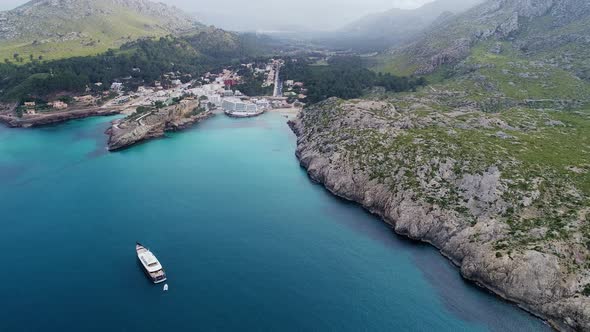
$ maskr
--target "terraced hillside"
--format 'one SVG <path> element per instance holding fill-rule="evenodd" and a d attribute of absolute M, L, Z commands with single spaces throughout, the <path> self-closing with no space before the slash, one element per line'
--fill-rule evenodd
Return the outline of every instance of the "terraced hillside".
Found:
<path fill-rule="evenodd" d="M 146 0 L 34 0 L 13 10 L 0 13 L 0 61 L 25 62 L 35 59 L 54 59 L 74 56 L 93 55 L 111 48 L 116 48 L 125 43 L 143 37 L 182 33 L 202 26 L 176 8 Z"/>

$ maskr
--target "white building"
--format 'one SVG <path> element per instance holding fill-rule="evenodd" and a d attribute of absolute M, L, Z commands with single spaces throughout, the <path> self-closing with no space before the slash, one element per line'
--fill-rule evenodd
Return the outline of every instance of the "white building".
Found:
<path fill-rule="evenodd" d="M 138 86 L 137 92 L 141 94 L 150 94 L 154 93 L 154 90 L 152 89 L 141 86 L 139 88 Z"/>
<path fill-rule="evenodd" d="M 215 94 L 209 94 L 211 95 L 207 95 L 208 99 L 208 101 L 212 103 L 217 106 L 221 106 L 222 104 L 222 99 L 219 95 Z"/>
<path fill-rule="evenodd" d="M 117 92 L 118 92 L 122 91 L 123 85 L 123 83 L 115 82 L 111 84 L 110 90 Z"/>
<path fill-rule="evenodd" d="M 269 100 L 265 99 L 259 99 L 261 100 L 256 100 L 255 103 L 259 109 L 262 109 L 267 110 L 271 108 L 271 104 Z"/>
<path fill-rule="evenodd" d="M 257 105 L 250 102 L 243 101 L 238 98 L 225 98 L 222 103 L 222 107 L 224 111 L 237 112 L 257 112 L 258 110 Z"/>

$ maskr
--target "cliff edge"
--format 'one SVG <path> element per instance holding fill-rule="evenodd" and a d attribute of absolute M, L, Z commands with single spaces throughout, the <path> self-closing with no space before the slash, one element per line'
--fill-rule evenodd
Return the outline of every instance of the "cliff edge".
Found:
<path fill-rule="evenodd" d="M 467 104 L 449 111 L 434 111 L 429 105 L 443 102 L 447 96 L 431 97 L 418 97 L 414 95 L 385 101 L 331 99 L 308 108 L 289 124 L 298 137 L 296 155 L 312 179 L 322 184 L 335 195 L 357 202 L 392 226 L 397 233 L 432 244 L 459 267 L 462 275 L 547 321 L 558 330 L 590 331 L 590 286 L 588 232 L 590 212 L 586 177 L 590 169 L 585 160 L 576 165 L 570 157 L 559 166 L 527 154 L 552 152 L 569 147 L 560 145 L 564 136 L 574 140 L 576 135 L 589 135 L 578 132 L 579 121 L 590 122 L 589 113 L 581 112 L 564 117 L 561 113 L 534 113 L 521 110 L 499 114 L 488 114 L 476 111 Z"/>
<path fill-rule="evenodd" d="M 114 121 L 111 126 L 105 133 L 109 135 L 108 148 L 111 151 L 119 150 L 143 141 L 164 136 L 165 132 L 183 130 L 214 115 L 212 112 L 199 107 L 200 103 L 196 100 L 182 100 L 178 104 L 159 109 L 141 108 L 136 112 L 126 118 Z"/>

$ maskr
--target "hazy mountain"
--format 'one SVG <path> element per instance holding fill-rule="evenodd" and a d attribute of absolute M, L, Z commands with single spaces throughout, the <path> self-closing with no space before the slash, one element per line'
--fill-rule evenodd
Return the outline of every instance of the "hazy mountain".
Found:
<path fill-rule="evenodd" d="M 31 54 L 35 57 L 56 58 L 77 55 L 94 54 L 100 51 L 116 47 L 128 41 L 147 36 L 159 36 L 184 32 L 201 25 L 177 8 L 145 0 L 33 0 L 15 9 L 0 13 L 0 56 L 11 59 L 15 53 L 26 58 Z"/>
<path fill-rule="evenodd" d="M 395 8 L 385 12 L 373 14 L 364 17 L 359 20 L 345 26 L 339 32 L 345 34 L 348 38 L 378 42 L 382 44 L 391 46 L 412 37 L 417 33 L 427 27 L 438 19 L 445 19 L 454 14 L 458 14 L 483 2 L 485 0 L 438 0 L 433 2 L 426 4 L 416 9 L 399 9 Z"/>
<path fill-rule="evenodd" d="M 574 61 L 580 66 L 585 60 L 587 47 L 590 42 L 590 2 L 583 0 L 490 0 L 454 18 L 434 25 L 418 40 L 400 49 L 392 49 L 390 53 L 393 54 L 399 64 L 420 73 L 430 73 L 445 65 L 455 64 L 473 54 L 473 50 L 484 43 L 496 42 L 505 43 L 504 48 L 508 46 L 516 51 L 515 56 L 531 56 L 544 54 L 548 57 L 552 57 L 559 51 L 571 50 L 571 68 Z M 498 53 L 503 50 L 499 45 Z"/>

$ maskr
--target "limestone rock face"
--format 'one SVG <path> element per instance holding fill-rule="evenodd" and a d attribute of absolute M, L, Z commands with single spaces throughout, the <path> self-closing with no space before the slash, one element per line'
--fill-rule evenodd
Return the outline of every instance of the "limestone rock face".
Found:
<path fill-rule="evenodd" d="M 541 199 L 538 189 L 534 185 L 521 195 L 512 191 L 511 181 L 504 176 L 505 166 L 491 165 L 473 169 L 473 161 L 466 155 L 463 160 L 439 157 L 436 148 L 434 156 L 428 153 L 427 146 L 435 144 L 438 137 L 427 143 L 424 139 L 408 138 L 409 133 L 421 128 L 428 132 L 429 128 L 444 127 L 452 137 L 459 128 L 449 119 L 430 117 L 418 117 L 411 111 L 397 109 L 385 102 L 343 101 L 332 99 L 305 110 L 289 124 L 298 138 L 296 155 L 312 179 L 322 184 L 335 195 L 357 202 L 367 209 L 383 218 L 397 233 L 432 244 L 459 267 L 463 276 L 547 320 L 555 327 L 563 331 L 590 330 L 590 299 L 579 292 L 590 279 L 587 269 L 573 272 L 567 259 L 561 257 L 570 243 L 557 240 L 538 241 L 537 247 L 515 245 L 511 250 L 508 245 L 516 236 L 505 216 L 509 213 L 519 213 L 526 219 L 534 211 L 523 207 Z M 473 121 L 475 131 L 481 122 L 490 126 L 503 126 L 502 121 Z M 538 238 L 546 238 L 547 229 L 538 228 L 530 233 Z M 577 254 L 588 258 L 588 248 L 577 248 Z M 408 146 L 412 146 L 416 154 L 408 155 Z"/>
<path fill-rule="evenodd" d="M 425 30 L 423 36 L 415 41 L 402 46 L 391 49 L 390 53 L 395 57 L 402 57 L 409 58 L 411 63 L 416 67 L 415 74 L 428 74 L 445 65 L 455 65 L 467 57 L 471 52 L 472 47 L 480 42 L 492 40 L 511 42 L 527 50 L 549 50 L 567 43 L 587 44 L 588 31 L 587 27 L 590 23 L 590 2 L 582 0 L 489 0 L 462 14 L 436 24 Z M 536 20 L 540 21 L 533 30 L 526 30 L 527 25 Z M 563 27 L 579 20 L 568 29 L 563 29 L 557 33 L 553 33 L 557 29 Z"/>
<path fill-rule="evenodd" d="M 193 100 L 183 100 L 179 104 L 170 106 L 159 110 L 152 110 L 142 114 L 133 114 L 125 119 L 114 121 L 112 125 L 105 133 L 109 135 L 108 148 L 111 151 L 119 150 L 147 140 L 164 136 L 166 131 L 175 131 L 185 129 L 212 116 L 212 112 L 208 111 L 194 112 L 200 106 L 199 101 Z"/>
<path fill-rule="evenodd" d="M 39 114 L 28 116 L 24 116 L 20 118 L 13 115 L 11 111 L 0 115 L 0 123 L 4 123 L 10 127 L 21 127 L 25 128 L 36 127 L 60 123 L 75 119 L 79 119 L 94 116 L 105 116 L 114 115 L 120 113 L 119 109 L 90 108 L 92 109 L 75 110 L 64 112 L 52 112 L 45 114 Z"/>

